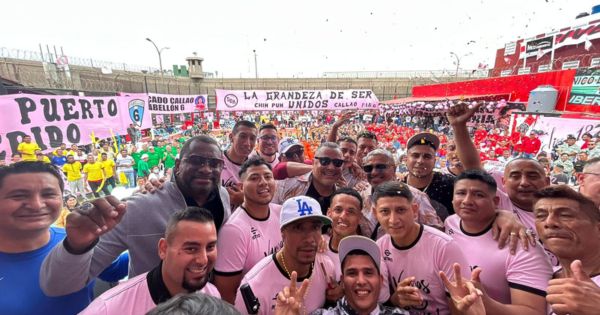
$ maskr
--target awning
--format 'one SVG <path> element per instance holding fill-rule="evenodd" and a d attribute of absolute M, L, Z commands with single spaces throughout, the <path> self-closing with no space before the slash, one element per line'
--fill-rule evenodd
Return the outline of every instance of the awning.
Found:
<path fill-rule="evenodd" d="M 503 99 L 508 100 L 511 94 L 506 93 L 504 94 L 496 94 L 474 95 L 460 95 L 440 97 L 439 96 L 429 97 L 409 97 L 398 99 L 391 100 L 380 102 L 380 104 L 384 104 L 391 105 L 397 104 L 397 105 L 416 102 L 437 102 L 462 100 L 467 101 L 475 101 L 479 100 L 492 101 L 498 101 Z"/>

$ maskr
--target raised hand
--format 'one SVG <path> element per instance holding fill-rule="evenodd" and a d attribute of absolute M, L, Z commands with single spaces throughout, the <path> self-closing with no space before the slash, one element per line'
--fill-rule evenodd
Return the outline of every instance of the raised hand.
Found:
<path fill-rule="evenodd" d="M 341 115 L 336 121 L 334 124 L 334 126 L 339 127 L 345 123 L 349 122 L 350 118 L 354 117 L 356 114 L 356 112 L 352 111 L 347 111 Z"/>
<path fill-rule="evenodd" d="M 275 308 L 275 315 L 297 315 L 301 314 L 301 310 L 303 306 L 304 301 L 304 297 L 306 293 L 309 286 L 309 279 L 305 279 L 302 283 L 299 289 L 297 289 L 297 274 L 294 270 L 291 275 L 291 279 L 289 287 L 284 287 L 282 291 L 278 293 Z"/>
<path fill-rule="evenodd" d="M 107 196 L 107 197 L 96 199 L 90 202 L 85 202 L 80 206 L 76 208 L 67 216 L 65 227 L 67 234 L 66 240 L 71 250 L 75 253 L 81 253 L 95 242 L 99 236 L 108 232 L 114 228 L 121 220 L 126 211 L 126 205 L 113 196 Z"/>
<path fill-rule="evenodd" d="M 451 125 L 461 125 L 466 124 L 469 120 L 478 110 L 483 103 L 479 103 L 471 108 L 469 108 L 469 105 L 465 103 L 460 103 L 460 104 L 450 107 L 447 112 L 447 116 L 448 120 Z"/>
<path fill-rule="evenodd" d="M 466 279 L 462 278 L 461 271 L 461 266 L 456 263 L 452 266 L 454 271 L 453 281 L 449 280 L 446 274 L 441 270 L 439 274 L 454 304 L 459 311 L 466 315 L 486 315 L 482 298 L 480 297 L 484 294 L 480 290 L 476 288 L 474 284 Z M 472 278 L 477 278 L 478 280 L 481 270 L 480 268 L 476 268 L 472 274 Z"/>

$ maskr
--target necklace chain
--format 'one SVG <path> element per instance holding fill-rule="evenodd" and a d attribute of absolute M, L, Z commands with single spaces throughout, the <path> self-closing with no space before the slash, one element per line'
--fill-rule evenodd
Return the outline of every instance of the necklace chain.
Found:
<path fill-rule="evenodd" d="M 290 279 L 291 279 L 291 274 L 288 269 L 285 261 L 283 249 L 280 252 L 281 261 L 284 269 Z M 312 274 L 311 272 L 311 276 L 309 279 L 309 283 L 306 291 L 303 298 L 304 298 L 308 295 L 312 282 Z M 306 309 L 306 305 L 307 304 L 303 303 L 302 307 L 304 310 L 304 314 L 307 314 Z M 311 264 L 310 270 L 314 269 L 313 268 L 313 264 Z"/>

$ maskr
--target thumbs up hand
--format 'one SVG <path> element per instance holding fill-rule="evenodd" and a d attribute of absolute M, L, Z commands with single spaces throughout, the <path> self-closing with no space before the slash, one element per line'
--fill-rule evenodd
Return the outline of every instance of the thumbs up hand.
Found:
<path fill-rule="evenodd" d="M 551 305 L 552 309 L 555 313 L 560 315 L 567 314 L 587 315 L 598 314 L 598 307 L 600 300 L 600 288 L 586 273 L 583 269 L 581 261 L 576 260 L 571 263 L 571 274 L 566 278 L 554 279 L 550 280 L 547 290 L 546 300 Z"/>

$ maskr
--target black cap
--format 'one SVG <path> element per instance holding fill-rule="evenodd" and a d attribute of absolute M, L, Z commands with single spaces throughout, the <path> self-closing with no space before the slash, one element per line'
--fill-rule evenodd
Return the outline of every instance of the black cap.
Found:
<path fill-rule="evenodd" d="M 436 152 L 440 145 L 440 141 L 438 137 L 435 135 L 431 133 L 427 132 L 423 132 L 415 135 L 410 138 L 407 143 L 407 149 L 410 149 L 412 146 L 417 145 L 428 145 L 432 147 Z"/>

